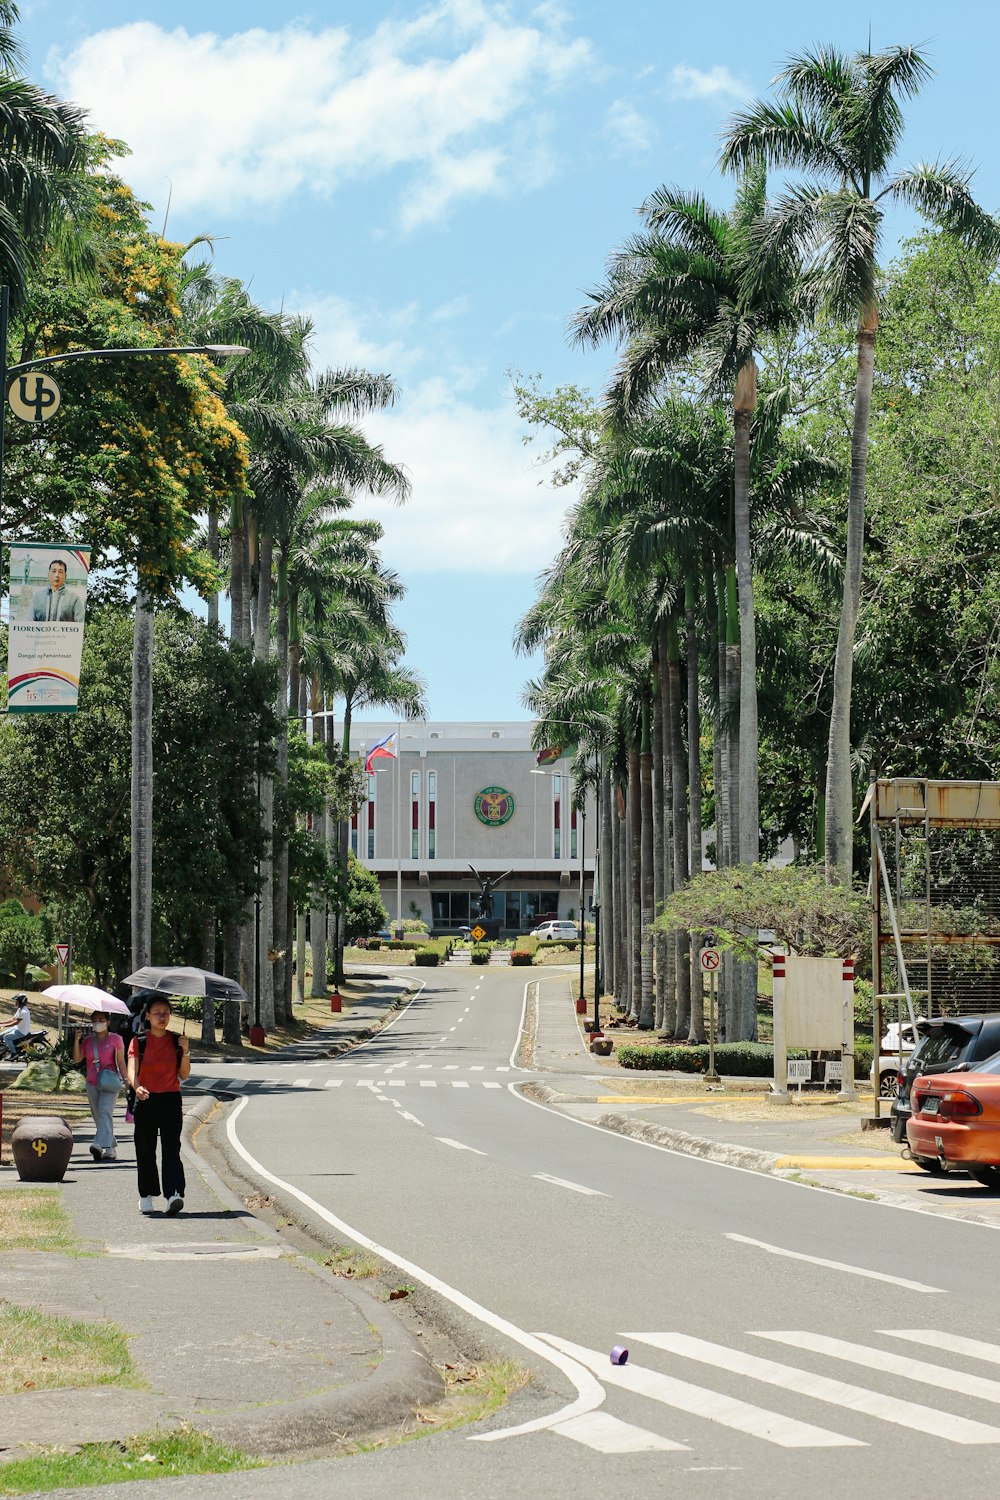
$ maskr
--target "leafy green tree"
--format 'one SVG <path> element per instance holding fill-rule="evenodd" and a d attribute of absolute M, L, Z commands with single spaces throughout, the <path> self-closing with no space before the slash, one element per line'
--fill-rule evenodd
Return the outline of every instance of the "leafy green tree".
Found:
<path fill-rule="evenodd" d="M 39 966 L 52 961 L 52 949 L 47 925 L 42 917 L 29 912 L 17 898 L 11 898 L 0 904 L 0 972 L 19 988 L 25 984 L 29 966 Z"/>
<path fill-rule="evenodd" d="M 359 938 L 371 937 L 388 925 L 389 916 L 380 896 L 378 877 L 358 861 L 353 854 L 349 852 L 347 878 L 347 898 L 345 923 L 346 943 L 354 943 Z"/>
<path fill-rule="evenodd" d="M 969 190 L 970 172 L 954 163 L 923 164 L 895 173 L 891 168 L 904 125 L 901 101 L 915 96 L 932 72 L 924 56 L 912 46 L 849 55 L 824 47 L 792 57 L 779 74 L 777 100 L 757 102 L 732 117 L 721 156 L 723 168 L 743 173 L 756 167 L 803 171 L 806 180 L 787 189 L 756 234 L 756 257 L 745 278 L 749 287 L 763 285 L 776 258 L 791 249 L 809 261 L 811 294 L 819 307 L 839 318 L 857 318 L 857 352 L 844 587 L 834 670 L 826 785 L 826 864 L 829 877 L 850 881 L 852 865 L 851 705 L 855 641 L 861 594 L 869 426 L 879 312 L 879 254 L 886 205 L 900 204 L 915 210 L 961 239 L 994 254 L 998 243 L 997 224 L 976 204 Z"/>

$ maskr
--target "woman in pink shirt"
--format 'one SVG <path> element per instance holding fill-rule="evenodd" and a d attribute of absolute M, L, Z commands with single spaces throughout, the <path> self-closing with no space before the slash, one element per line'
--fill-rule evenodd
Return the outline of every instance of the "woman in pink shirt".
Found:
<path fill-rule="evenodd" d="M 91 1015 L 92 1033 L 83 1037 L 78 1029 L 73 1034 L 73 1062 L 87 1061 L 86 1088 L 96 1129 L 90 1152 L 95 1162 L 115 1160 L 117 1147 L 113 1125 L 113 1111 L 119 1092 L 127 1080 L 123 1038 L 109 1031 L 110 1017 L 103 1012 L 95 1011 Z"/>

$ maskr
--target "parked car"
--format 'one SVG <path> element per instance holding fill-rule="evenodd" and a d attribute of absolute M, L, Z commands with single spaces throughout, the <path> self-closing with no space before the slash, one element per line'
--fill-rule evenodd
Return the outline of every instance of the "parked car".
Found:
<path fill-rule="evenodd" d="M 932 1076 L 968 1069 L 1000 1052 L 1000 1015 L 935 1018 L 918 1022 L 919 1043 L 904 1064 L 897 1094 L 890 1108 L 892 1138 L 902 1145 L 907 1141 L 906 1127 L 911 1115 L 910 1092 L 913 1081 L 919 1075 Z M 914 1151 L 913 1160 L 927 1171 L 941 1171 L 941 1165 L 936 1154 L 926 1157 Z"/>
<path fill-rule="evenodd" d="M 575 941 L 580 935 L 577 926 L 574 922 L 563 920 L 549 920 L 534 929 L 533 934 L 540 942 L 567 940 Z"/>
<path fill-rule="evenodd" d="M 966 1072 L 959 1070 L 959 1077 L 918 1074 L 911 1087 L 912 1110 L 906 1129 L 910 1152 L 915 1160 L 935 1160 L 943 1171 L 954 1165 L 965 1169 L 974 1180 L 987 1187 L 1000 1188 L 1000 1058 L 999 1054 Z"/>

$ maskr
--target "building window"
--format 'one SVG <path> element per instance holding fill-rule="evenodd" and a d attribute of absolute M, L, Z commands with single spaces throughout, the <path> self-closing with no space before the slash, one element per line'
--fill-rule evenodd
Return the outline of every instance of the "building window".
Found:
<path fill-rule="evenodd" d="M 553 857 L 557 859 L 561 858 L 561 814 L 562 780 L 561 774 L 556 774 L 553 779 Z"/>
<path fill-rule="evenodd" d="M 577 834 L 578 811 L 574 803 L 571 809 L 570 858 L 576 860 L 578 851 Z"/>
<path fill-rule="evenodd" d="M 428 770 L 427 777 L 427 792 L 428 806 L 427 829 L 427 856 L 429 860 L 435 858 L 436 854 L 436 786 L 437 772 Z"/>
<path fill-rule="evenodd" d="M 357 858 L 358 854 L 359 834 L 359 812 L 356 808 L 352 816 L 351 823 L 351 851 Z"/>
<path fill-rule="evenodd" d="M 367 823 L 366 856 L 368 861 L 374 860 L 375 856 L 376 799 L 376 789 L 377 781 L 374 773 L 369 773 L 368 781 Z"/>
<path fill-rule="evenodd" d="M 410 856 L 414 861 L 419 859 L 420 820 L 419 816 L 420 772 L 411 772 L 411 845 Z"/>

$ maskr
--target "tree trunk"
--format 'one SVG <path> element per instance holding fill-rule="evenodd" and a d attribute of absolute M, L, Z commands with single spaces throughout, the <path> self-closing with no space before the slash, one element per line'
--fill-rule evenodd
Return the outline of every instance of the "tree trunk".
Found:
<path fill-rule="evenodd" d="M 296 999 L 301 1005 L 305 1000 L 306 938 L 306 916 L 303 911 L 296 914 L 296 941 L 295 992 Z"/>
<path fill-rule="evenodd" d="M 615 887 L 615 852 L 613 838 L 612 785 L 610 771 L 605 767 L 602 774 L 600 813 L 600 911 L 601 969 L 604 991 L 611 994 L 615 994 L 614 935 L 617 917 Z"/>
<path fill-rule="evenodd" d="M 670 741 L 670 690 L 666 627 L 660 622 L 658 647 L 659 669 L 658 693 L 662 720 L 661 769 L 664 803 L 664 896 L 670 896 L 675 888 L 674 857 L 675 833 L 673 790 L 673 768 Z M 664 1011 L 660 1030 L 672 1037 L 676 1017 L 677 997 L 677 936 L 665 934 L 665 952 Z"/>
<path fill-rule="evenodd" d="M 629 893 L 630 925 L 629 947 L 630 1019 L 638 1024 L 642 1003 L 642 899 L 641 864 L 642 814 L 640 779 L 640 755 L 638 743 L 629 746 L 628 759 Z"/>
<path fill-rule="evenodd" d="M 224 972 L 229 976 L 239 977 L 241 958 L 241 927 L 237 922 L 226 924 L 224 932 Z M 226 1046 L 241 1047 L 241 1005 L 235 1001 L 225 1001 L 223 1009 L 223 1041 Z"/>
<path fill-rule="evenodd" d="M 655 915 L 660 915 L 665 893 L 665 864 L 666 854 L 663 758 L 663 708 L 659 680 L 661 671 L 658 654 L 653 668 L 656 674 L 653 697 L 653 862 L 654 880 L 653 903 Z M 669 940 L 667 934 L 657 930 L 654 937 L 655 986 L 654 1027 L 659 1033 L 664 1030 L 667 989 L 666 952 Z"/>
<path fill-rule="evenodd" d="M 259 887 L 255 917 L 255 984 L 258 989 L 256 1013 L 265 1031 L 273 1031 L 276 1019 L 273 962 L 269 956 L 275 947 L 273 928 L 275 891 L 273 853 L 274 821 L 274 785 L 271 774 L 259 778 L 259 807 L 262 830 L 266 842 L 258 873 Z M 273 539 L 269 530 L 261 536 L 257 607 L 254 629 L 254 656 L 259 663 L 266 663 L 270 654 L 270 623 L 272 580 Z"/>
<path fill-rule="evenodd" d="M 148 593 L 140 580 L 137 591 L 134 625 L 132 674 L 131 861 L 131 962 L 133 971 L 151 963 L 153 766 L 152 762 L 153 658 L 153 617 Z"/>
<path fill-rule="evenodd" d="M 750 531 L 749 471 L 750 457 L 750 426 L 756 399 L 756 366 L 751 358 L 738 374 L 734 403 L 734 528 L 738 597 L 740 654 L 739 721 L 739 858 L 741 863 L 752 864 L 759 860 L 759 794 L 755 619 Z"/>
<path fill-rule="evenodd" d="M 640 944 L 640 966 L 641 986 L 638 1022 L 640 1029 L 652 1030 L 655 1019 L 653 980 L 653 938 L 652 925 L 654 911 L 653 757 L 649 692 L 647 687 L 642 708 L 642 736 L 639 766 L 640 800 Z"/>
<path fill-rule="evenodd" d="M 857 334 L 857 367 L 847 525 L 847 550 L 841 615 L 835 659 L 826 784 L 825 862 L 827 879 L 850 884 L 853 868 L 853 797 L 851 767 L 851 713 L 853 658 L 861 591 L 866 495 L 866 463 L 878 317 L 875 307 L 866 307 Z"/>
<path fill-rule="evenodd" d="M 689 871 L 692 877 L 702 871 L 702 815 L 699 680 L 699 651 L 697 617 L 697 588 L 695 576 L 688 574 L 685 585 L 686 660 L 687 678 Z M 691 984 L 691 1032 L 697 1041 L 704 1040 L 704 994 L 700 965 L 696 960 L 698 944 L 692 944 Z"/>
<path fill-rule="evenodd" d="M 628 854 L 628 811 L 625 797 L 620 787 L 616 791 L 618 806 L 617 851 L 617 888 L 616 897 L 619 913 L 616 939 L 617 943 L 616 966 L 619 1004 L 627 1016 L 630 1008 L 630 925 L 631 911 Z"/>
<path fill-rule="evenodd" d="M 208 509 L 207 549 L 214 564 L 218 567 L 220 559 L 219 516 L 217 504 L 213 500 Z M 219 593 L 214 589 L 207 602 L 207 618 L 209 626 L 217 628 L 219 623 Z"/>
<path fill-rule="evenodd" d="M 277 601 L 276 642 L 278 666 L 276 761 L 276 787 L 282 818 L 280 830 L 275 831 L 272 812 L 272 836 L 274 853 L 273 946 L 278 956 L 274 963 L 274 1000 L 276 1019 L 281 1024 L 291 1021 L 291 938 L 289 908 L 289 846 L 284 830 L 287 812 L 288 758 L 288 601 L 284 557 L 279 558 Z"/>
<path fill-rule="evenodd" d="M 326 952 L 326 902 L 321 893 L 315 892 L 310 912 L 309 933 L 312 964 L 312 977 L 311 996 L 316 997 L 325 996 L 327 967 Z M 325 744 L 326 734 L 326 720 L 318 716 L 322 701 L 318 682 L 314 677 L 312 685 L 311 709 L 313 713 L 313 741 Z M 313 837 L 322 853 L 323 860 L 327 860 L 327 817 L 325 808 L 314 816 Z"/>
<path fill-rule="evenodd" d="M 665 644 L 668 667 L 669 697 L 668 735 L 670 750 L 673 800 L 674 854 L 674 888 L 679 890 L 686 884 L 688 877 L 688 822 L 685 756 L 682 727 L 682 701 L 677 620 L 673 615 L 665 625 Z M 690 943 L 687 933 L 680 933 L 676 945 L 676 1002 L 674 1035 L 681 1039 L 688 1036 L 691 1018 Z"/>
<path fill-rule="evenodd" d="M 211 972 L 216 972 L 216 924 L 214 912 L 209 912 L 203 919 L 202 925 L 201 966 Z M 214 1047 L 216 1040 L 215 1013 L 215 1000 L 207 995 L 203 1002 L 203 1007 L 201 1041 L 203 1045 Z"/>

